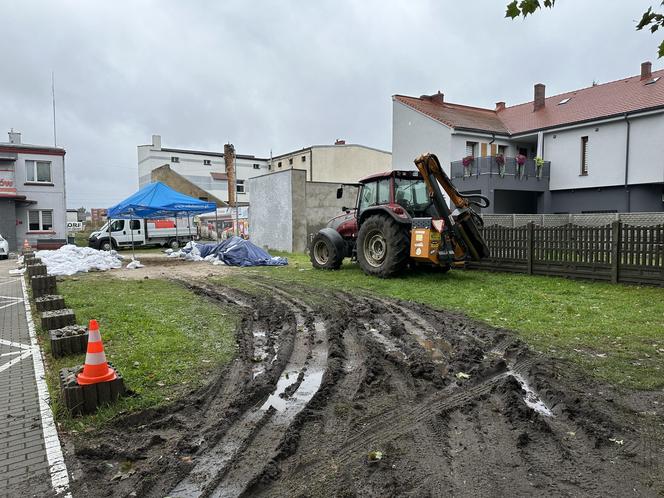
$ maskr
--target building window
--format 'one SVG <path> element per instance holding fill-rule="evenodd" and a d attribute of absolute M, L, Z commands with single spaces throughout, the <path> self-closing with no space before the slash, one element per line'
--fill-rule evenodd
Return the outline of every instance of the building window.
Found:
<path fill-rule="evenodd" d="M 306 162 L 306 156 L 301 156 L 301 160 L 302 162 Z"/>
<path fill-rule="evenodd" d="M 289 158 L 289 165 L 292 165 L 293 163 L 293 158 Z"/>
<path fill-rule="evenodd" d="M 245 193 L 245 189 L 244 180 L 237 180 L 236 183 L 236 192 L 239 193 Z"/>
<path fill-rule="evenodd" d="M 280 162 L 282 161 L 278 162 L 278 167 L 281 168 L 282 166 L 282 162 Z"/>
<path fill-rule="evenodd" d="M 51 162 L 44 161 L 25 160 L 26 168 L 26 178 L 28 182 L 33 182 L 52 183 L 51 170 Z"/>
<path fill-rule="evenodd" d="M 176 156 L 172 156 L 171 158 L 171 162 L 174 163 L 179 163 L 179 157 Z"/>
<path fill-rule="evenodd" d="M 207 159 L 205 159 L 204 158 L 203 163 L 206 166 L 210 166 L 211 164 L 211 160 Z M 178 158 L 178 161 L 174 161 L 177 162 L 180 160 Z"/>
<path fill-rule="evenodd" d="M 581 139 L 581 167 L 580 176 L 588 176 L 588 136 L 582 136 Z"/>
<path fill-rule="evenodd" d="M 253 169 L 260 169 L 260 165 L 256 163 L 253 164 Z"/>
<path fill-rule="evenodd" d="M 53 218 L 53 210 L 28 210 L 28 227 L 30 231 L 44 231 L 51 230 L 53 226 L 52 218 Z"/>
<path fill-rule="evenodd" d="M 498 148 L 498 154 L 503 156 L 504 158 L 507 154 L 507 146 L 505 145 L 499 145 Z"/>
<path fill-rule="evenodd" d="M 466 156 L 476 157 L 477 142 L 466 141 Z"/>

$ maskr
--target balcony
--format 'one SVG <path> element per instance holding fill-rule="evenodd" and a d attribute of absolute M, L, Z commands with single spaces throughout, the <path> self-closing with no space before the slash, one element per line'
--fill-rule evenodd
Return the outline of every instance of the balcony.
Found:
<path fill-rule="evenodd" d="M 464 166 L 462 160 L 451 162 L 451 178 L 459 190 L 464 191 L 474 190 L 483 191 L 488 189 L 515 190 L 537 192 L 547 191 L 549 187 L 550 161 L 545 161 L 539 172 L 533 159 L 527 159 L 523 165 L 519 166 L 515 157 L 505 157 L 504 167 L 499 167 L 495 157 L 476 157 L 470 165 Z"/>

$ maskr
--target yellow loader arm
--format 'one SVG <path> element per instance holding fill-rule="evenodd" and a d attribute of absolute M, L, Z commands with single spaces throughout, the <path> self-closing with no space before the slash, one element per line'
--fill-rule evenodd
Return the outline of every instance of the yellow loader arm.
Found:
<path fill-rule="evenodd" d="M 444 247 L 441 248 L 441 258 L 450 258 L 454 264 L 461 264 L 468 259 L 478 261 L 489 256 L 489 250 L 479 230 L 483 225 L 481 217 L 471 209 L 472 204 L 484 209 L 489 206 L 489 199 L 478 194 L 470 195 L 461 194 L 452 183 L 450 179 L 443 169 L 437 157 L 433 154 L 425 154 L 415 159 L 415 164 L 422 176 L 434 205 L 444 224 L 442 228 L 441 235 L 446 243 L 448 253 L 446 257 Z M 454 215 L 448 206 L 440 187 L 445 191 L 455 208 Z"/>

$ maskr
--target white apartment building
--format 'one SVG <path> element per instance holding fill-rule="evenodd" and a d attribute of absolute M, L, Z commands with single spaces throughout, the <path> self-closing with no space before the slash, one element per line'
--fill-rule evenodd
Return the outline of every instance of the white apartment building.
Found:
<path fill-rule="evenodd" d="M 53 243 L 58 244 L 66 240 L 65 162 L 64 162 L 65 150 L 61 148 L 27 144 L 21 143 L 21 133 L 9 131 L 9 142 L 0 143 L 0 233 L 9 243 L 10 251 L 17 251 L 26 238 L 33 246 L 48 248 Z"/>
<path fill-rule="evenodd" d="M 236 154 L 237 186 L 237 201 L 241 204 L 249 204 L 251 194 L 246 180 L 272 172 L 276 172 L 291 169 L 298 169 L 306 171 L 306 182 L 353 183 L 368 175 L 391 170 L 392 153 L 361 145 L 355 144 L 347 144 L 342 140 L 337 140 L 334 145 L 315 145 L 267 159 L 248 155 Z M 165 165 L 189 183 L 224 202 L 228 201 L 228 185 L 223 152 L 214 152 L 162 147 L 160 135 L 153 135 L 151 144 L 138 146 L 138 158 L 139 188 L 153 181 L 153 173 L 161 174 Z M 189 190 L 190 185 L 185 185 L 177 178 L 170 186 L 180 191 Z M 200 196 L 192 191 L 187 191 L 187 195 Z M 215 199 L 204 198 L 211 201 Z"/>
<path fill-rule="evenodd" d="M 152 171 L 165 165 L 169 165 L 170 169 L 198 187 L 224 202 L 228 201 L 228 185 L 223 152 L 215 152 L 161 147 L 161 135 L 153 135 L 151 145 L 138 145 L 138 164 L 139 188 L 151 182 Z M 258 158 L 252 155 L 236 154 L 237 187 L 237 203 L 247 204 L 251 199 L 245 183 L 248 179 L 268 172 L 268 159 Z"/>

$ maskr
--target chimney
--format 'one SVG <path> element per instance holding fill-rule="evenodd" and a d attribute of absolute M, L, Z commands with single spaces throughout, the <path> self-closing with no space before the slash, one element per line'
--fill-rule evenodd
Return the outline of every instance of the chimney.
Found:
<path fill-rule="evenodd" d="M 501 101 L 500 102 L 496 102 L 495 107 L 495 111 L 498 112 L 504 110 L 506 106 L 505 102 Z"/>
<path fill-rule="evenodd" d="M 646 61 L 641 64 L 641 75 L 640 79 L 641 81 L 645 80 L 649 80 L 652 79 L 652 65 L 650 61 Z"/>
<path fill-rule="evenodd" d="M 227 177 L 228 191 L 228 202 L 231 207 L 236 207 L 236 183 L 234 163 L 235 163 L 235 152 L 233 144 L 224 144 L 224 153 L 225 169 Z"/>
<path fill-rule="evenodd" d="M 443 104 L 444 102 L 444 94 L 439 91 L 438 92 L 430 97 L 430 100 L 435 103 Z"/>
<path fill-rule="evenodd" d="M 13 128 L 8 132 L 9 138 L 9 142 L 10 144 L 14 144 L 16 145 L 21 144 L 21 133 L 19 132 L 14 131 Z"/>
<path fill-rule="evenodd" d="M 534 107 L 533 109 L 535 112 L 545 107 L 545 85 L 540 83 L 534 85 Z"/>
<path fill-rule="evenodd" d="M 152 135 L 152 145 L 153 149 L 157 150 L 161 150 L 161 136 L 159 135 Z"/>
<path fill-rule="evenodd" d="M 346 143 L 346 141 L 342 139 L 336 139 L 335 141 L 335 145 L 345 145 Z"/>

